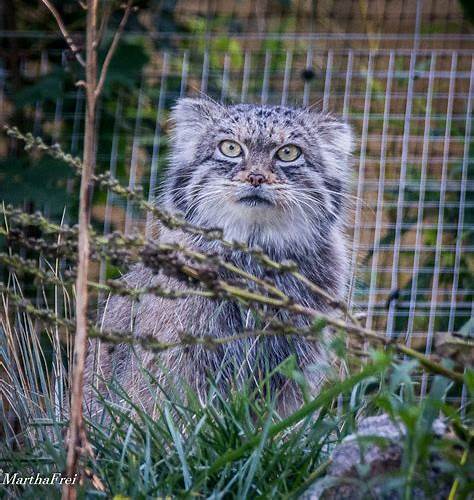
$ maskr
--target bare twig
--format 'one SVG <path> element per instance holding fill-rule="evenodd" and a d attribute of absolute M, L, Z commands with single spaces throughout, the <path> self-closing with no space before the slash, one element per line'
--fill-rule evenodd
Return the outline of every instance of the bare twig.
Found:
<path fill-rule="evenodd" d="M 128 0 L 122 19 L 117 30 L 114 35 L 112 42 L 109 48 L 104 61 L 102 67 L 99 80 L 95 90 L 95 96 L 97 97 L 101 94 L 105 81 L 108 69 L 109 66 L 117 47 L 132 9 L 132 0 Z"/>
<path fill-rule="evenodd" d="M 97 48 L 99 48 L 103 39 L 105 33 L 107 29 L 108 23 L 112 10 L 112 2 L 107 1 L 104 6 L 101 18 L 100 27 L 96 38 Z"/>
<path fill-rule="evenodd" d="M 43 4 L 47 7 L 55 19 L 58 26 L 60 30 L 70 49 L 74 55 L 76 59 L 81 65 L 81 66 L 85 67 L 85 62 L 82 56 L 79 48 L 77 47 L 69 33 L 59 13 L 53 4 L 48 0 L 41 0 Z"/>

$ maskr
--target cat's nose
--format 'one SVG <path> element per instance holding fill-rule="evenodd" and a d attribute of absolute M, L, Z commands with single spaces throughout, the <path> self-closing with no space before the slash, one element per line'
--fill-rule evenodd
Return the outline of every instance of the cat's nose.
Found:
<path fill-rule="evenodd" d="M 255 187 L 267 182 L 267 180 L 265 176 L 259 173 L 256 173 L 250 172 L 247 177 L 247 181 L 253 186 Z"/>

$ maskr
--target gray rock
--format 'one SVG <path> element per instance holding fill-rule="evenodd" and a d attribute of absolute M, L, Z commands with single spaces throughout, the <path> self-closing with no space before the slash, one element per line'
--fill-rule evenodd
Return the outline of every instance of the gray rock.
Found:
<path fill-rule="evenodd" d="M 356 433 L 349 435 L 335 448 L 331 457 L 332 461 L 328 468 L 326 476 L 314 483 L 302 496 L 299 500 L 315 500 L 319 499 L 336 500 L 361 500 L 367 498 L 381 498 L 389 500 L 397 500 L 401 497 L 396 491 L 390 492 L 385 492 L 383 486 L 384 476 L 398 471 L 401 465 L 403 457 L 403 439 L 407 431 L 401 423 L 393 422 L 387 414 L 379 416 L 365 418 L 360 422 Z M 441 484 L 435 497 L 431 496 L 429 500 L 446 498 L 449 493 L 449 485 Z M 433 430 L 436 435 L 443 435 L 446 431 L 446 425 L 439 419 L 433 423 Z M 413 497 L 419 499 L 427 498 L 422 491 L 417 489 L 413 493 Z M 367 478 L 380 477 L 380 481 L 373 484 L 369 491 Z M 370 437 L 380 438 L 380 444 L 373 440 L 363 440 Z M 437 479 L 436 471 L 432 470 L 433 480 Z"/>

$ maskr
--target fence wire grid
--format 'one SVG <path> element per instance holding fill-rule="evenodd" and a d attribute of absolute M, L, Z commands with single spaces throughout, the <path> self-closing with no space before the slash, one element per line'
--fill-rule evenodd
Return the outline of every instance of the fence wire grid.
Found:
<path fill-rule="evenodd" d="M 100 113 L 99 168 L 109 168 L 118 179 L 133 188 L 141 185 L 151 200 L 165 171 L 167 150 L 168 112 L 177 97 L 202 93 L 227 103 L 243 102 L 300 106 L 312 105 L 340 116 L 353 126 L 357 139 L 357 149 L 354 156 L 354 200 L 350 224 L 351 281 L 348 300 L 354 309 L 365 314 L 366 326 L 385 331 L 388 336 L 402 336 L 411 345 L 430 353 L 438 333 L 472 330 L 473 303 L 474 194 L 472 126 L 471 120 L 474 90 L 474 36 L 464 35 L 461 48 L 434 48 L 433 37 L 419 37 L 415 47 L 382 48 L 360 43 L 351 48 L 351 35 L 341 35 L 337 45 L 322 36 L 293 35 L 275 47 L 258 42 L 243 49 L 222 50 L 212 45 L 203 46 L 200 39 L 192 40 L 187 48 L 164 48 L 146 65 L 138 80 L 137 92 L 118 92 L 102 102 Z M 25 108 L 33 133 L 48 136 L 73 154 L 79 154 L 84 105 L 83 91 L 65 85 L 54 95 L 42 96 Z M 114 229 L 131 231 L 144 225 L 132 202 L 124 204 L 110 193 L 94 202 L 94 220 L 107 233 Z M 47 76 L 53 60 L 60 61 L 65 72 L 70 64 L 66 52 L 48 50 L 41 53 L 33 64 L 26 56 L 21 69 L 24 78 L 36 83 Z M 0 116 L 7 117 L 13 96 L 9 94 L 8 75 L 4 70 L 0 85 Z M 458 38 L 440 37 L 444 44 L 456 45 Z M 98 273 L 103 281 L 108 273 L 104 262 Z M 5 154 L 13 154 L 17 146 L 11 141 Z M 41 208 L 49 212 L 46 200 Z"/>

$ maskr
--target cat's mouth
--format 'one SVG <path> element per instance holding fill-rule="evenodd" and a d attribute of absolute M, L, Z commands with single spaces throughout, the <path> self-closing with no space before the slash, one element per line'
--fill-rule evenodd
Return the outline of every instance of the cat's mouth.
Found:
<path fill-rule="evenodd" d="M 272 205 L 271 201 L 264 197 L 260 195 L 254 194 L 250 195 L 246 195 L 239 198 L 239 202 L 248 206 L 254 207 L 255 206 L 265 205 L 269 206 Z"/>
<path fill-rule="evenodd" d="M 237 201 L 242 204 L 250 207 L 265 206 L 269 206 L 273 205 L 273 197 L 271 193 L 261 187 L 242 186 L 237 190 L 236 195 Z"/>

